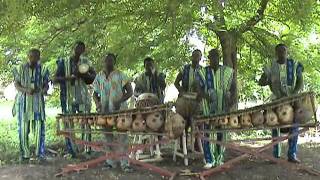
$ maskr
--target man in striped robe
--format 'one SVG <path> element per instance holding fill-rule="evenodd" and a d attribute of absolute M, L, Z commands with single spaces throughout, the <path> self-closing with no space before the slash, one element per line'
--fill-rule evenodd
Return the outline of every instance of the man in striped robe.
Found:
<path fill-rule="evenodd" d="M 69 58 L 65 59 L 60 58 L 57 62 L 57 70 L 55 76 L 55 82 L 58 82 L 60 85 L 60 96 L 62 111 L 62 113 L 66 114 L 83 113 L 90 113 L 91 107 L 91 95 L 89 91 L 89 86 L 93 81 L 96 74 L 94 70 L 91 66 L 89 59 L 83 55 L 85 51 L 85 45 L 82 41 L 78 41 L 75 46 L 74 55 Z M 73 157 L 75 157 L 75 148 L 69 138 L 66 138 L 66 144 L 68 153 Z M 90 67 L 88 72 L 85 74 L 80 74 L 78 68 L 80 64 L 88 64 Z M 82 139 L 89 141 L 91 140 L 91 135 L 86 133 L 82 133 Z M 74 126 L 72 122 L 69 124 L 65 124 L 66 128 Z M 85 146 L 85 152 L 90 153 L 90 148 Z M 84 125 L 83 129 L 90 129 L 89 125 Z"/>
<path fill-rule="evenodd" d="M 49 72 L 47 68 L 43 66 L 40 62 L 40 51 L 37 49 L 31 49 L 28 55 L 29 61 L 20 65 L 17 69 L 14 69 L 14 76 L 15 86 L 18 91 L 15 102 L 13 112 L 18 118 L 19 137 L 20 143 L 20 154 L 21 152 L 20 160 L 24 162 L 29 160 L 31 154 L 29 144 L 29 134 L 31 130 L 34 134 L 36 143 L 35 155 L 39 160 L 43 160 L 45 157 L 45 118 L 46 120 L 45 111 L 45 104 L 44 95 L 47 93 L 49 80 Z"/>
<path fill-rule="evenodd" d="M 144 61 L 144 66 L 145 70 L 146 71 L 141 74 L 135 79 L 135 83 L 136 85 L 134 90 L 134 94 L 137 98 L 140 94 L 145 93 L 152 93 L 156 95 L 163 104 L 164 100 L 164 91 L 166 87 L 165 79 L 165 75 L 164 74 L 157 71 L 153 59 L 149 57 L 147 57 Z"/>
<path fill-rule="evenodd" d="M 259 81 L 259 85 L 264 86 L 269 86 L 272 92 L 272 100 L 293 95 L 299 93 L 303 88 L 303 69 L 304 69 L 302 64 L 292 59 L 288 58 L 288 50 L 286 44 L 278 44 L 275 49 L 276 59 L 272 61 L 271 65 L 265 67 L 262 75 Z M 298 131 L 298 127 L 289 128 L 289 134 L 297 134 L 288 140 L 288 144 L 289 146 L 287 155 L 288 157 L 288 161 L 295 163 L 300 163 L 300 161 L 296 156 L 297 151 Z M 275 158 L 280 158 L 281 153 L 281 149 L 280 144 L 274 145 L 273 154 Z M 272 129 L 272 137 L 275 138 L 280 136 L 280 129 Z"/>
<path fill-rule="evenodd" d="M 184 65 L 182 69 L 178 74 L 174 83 L 175 86 L 179 92 L 179 96 L 183 95 L 184 93 L 195 92 L 197 91 L 197 85 L 196 78 L 199 71 L 202 68 L 199 63 L 202 57 L 202 52 L 198 49 L 197 49 L 192 52 L 191 60 L 191 64 L 188 64 Z M 191 118 L 193 117 L 183 117 L 186 121 L 186 126 L 185 128 L 187 138 L 188 136 L 188 130 L 191 126 Z M 197 141 L 196 140 L 194 146 L 195 150 L 199 150 L 198 147 Z M 180 147 L 182 150 L 182 143 L 180 143 Z M 182 137 L 180 138 L 181 142 L 182 142 Z"/>
<path fill-rule="evenodd" d="M 217 49 L 213 49 L 209 51 L 209 55 L 210 65 L 200 70 L 198 78 L 199 80 L 199 91 L 203 98 L 201 104 L 203 115 L 208 116 L 214 114 L 220 114 L 228 111 L 231 106 L 230 101 L 230 91 L 232 86 L 233 74 L 233 69 L 227 66 L 219 65 L 219 61 L 220 57 Z M 216 165 L 222 165 L 224 158 L 224 154 L 225 148 L 220 145 L 212 145 L 210 148 L 210 144 L 208 141 L 204 141 L 203 144 L 206 163 L 204 168 L 209 169 Z M 217 133 L 217 141 L 223 141 L 226 137 L 226 133 Z M 209 125 L 205 124 L 203 129 L 210 129 Z M 205 135 L 209 138 L 209 133 Z M 210 135 L 214 136 L 213 134 Z"/>

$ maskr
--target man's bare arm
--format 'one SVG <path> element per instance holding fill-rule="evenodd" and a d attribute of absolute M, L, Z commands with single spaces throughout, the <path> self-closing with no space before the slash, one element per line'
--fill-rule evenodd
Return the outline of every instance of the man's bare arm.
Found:
<path fill-rule="evenodd" d="M 180 86 L 180 82 L 182 79 L 182 74 L 180 71 L 179 74 L 178 74 L 174 83 L 175 86 L 179 92 L 183 92 L 183 88 Z"/>

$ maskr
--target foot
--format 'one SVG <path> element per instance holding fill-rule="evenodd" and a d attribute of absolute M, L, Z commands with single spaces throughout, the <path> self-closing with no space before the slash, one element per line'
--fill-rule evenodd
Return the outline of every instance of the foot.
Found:
<path fill-rule="evenodd" d="M 294 158 L 292 159 L 288 159 L 288 163 L 289 162 L 297 164 L 300 164 L 301 162 L 298 158 Z"/>
<path fill-rule="evenodd" d="M 63 157 L 66 159 L 72 159 L 76 158 L 76 157 L 75 153 L 67 153 L 69 154 L 65 154 Z"/>
<path fill-rule="evenodd" d="M 19 161 L 21 164 L 25 164 L 29 163 L 30 159 L 30 158 L 21 157 L 20 156 Z"/>
<path fill-rule="evenodd" d="M 206 163 L 203 168 L 206 169 L 210 169 L 214 167 L 214 164 L 212 163 Z"/>
<path fill-rule="evenodd" d="M 126 173 L 132 173 L 133 171 L 133 169 L 129 166 L 124 166 L 126 167 L 122 167 L 122 171 Z"/>
<path fill-rule="evenodd" d="M 116 168 L 107 162 L 104 163 L 104 168 L 102 169 L 107 169 L 105 170 Z"/>

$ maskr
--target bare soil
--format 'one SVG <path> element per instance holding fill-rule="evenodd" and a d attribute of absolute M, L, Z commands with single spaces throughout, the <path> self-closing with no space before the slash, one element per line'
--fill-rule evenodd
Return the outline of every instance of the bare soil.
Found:
<path fill-rule="evenodd" d="M 119 169 L 105 170 L 102 165 L 95 168 L 86 170 L 79 173 L 73 173 L 63 177 L 54 177 L 62 168 L 68 164 L 72 164 L 83 161 L 85 159 L 68 160 L 61 157 L 51 157 L 43 164 L 15 164 L 2 166 L 0 170 L 0 180 L 56 180 L 60 179 L 65 180 L 87 180 L 91 179 L 106 180 L 150 180 L 165 179 L 159 175 L 143 169 L 134 166 L 134 173 L 124 173 Z M 222 180 L 303 180 L 320 180 L 320 177 L 317 177 L 304 172 L 290 169 L 259 159 L 248 159 L 243 161 L 227 171 L 207 178 L 207 179 Z M 302 160 L 303 164 L 314 168 L 320 170 L 320 144 L 305 144 L 301 146 L 300 145 L 298 157 Z M 183 166 L 182 159 L 178 159 L 178 163 L 171 160 L 171 156 L 164 156 L 164 161 L 154 164 L 174 172 L 179 172 L 182 170 L 189 170 L 192 172 L 197 172 L 202 170 L 202 159 L 195 160 L 191 160 L 190 165 L 187 167 Z M 239 154 L 235 152 L 227 151 L 227 160 L 235 157 Z M 177 176 L 175 180 L 196 179 L 196 177 L 182 176 Z"/>

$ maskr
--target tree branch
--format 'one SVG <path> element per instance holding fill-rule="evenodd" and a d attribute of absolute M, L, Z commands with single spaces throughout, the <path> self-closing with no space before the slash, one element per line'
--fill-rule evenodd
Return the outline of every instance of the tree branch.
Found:
<path fill-rule="evenodd" d="M 213 2 L 213 6 L 216 7 L 217 7 L 218 12 L 216 13 L 215 11 L 214 16 L 214 18 L 215 22 L 208 23 L 207 26 L 208 29 L 215 32 L 223 30 L 225 30 L 226 25 L 224 16 L 224 7 L 221 1 L 220 0 L 216 0 Z"/>
<path fill-rule="evenodd" d="M 82 20 L 78 22 L 70 24 L 71 25 L 64 26 L 57 28 L 57 27 L 51 32 L 49 36 L 42 40 L 41 40 L 39 44 L 40 44 L 40 48 L 45 45 L 46 46 L 47 46 L 55 39 L 64 32 L 70 28 L 73 28 L 74 25 L 76 25 L 75 29 L 71 29 L 72 33 L 73 32 L 79 29 L 80 26 L 87 22 L 87 19 L 83 19 L 85 20 Z"/>
<path fill-rule="evenodd" d="M 257 10 L 256 15 L 251 18 L 247 21 L 240 25 L 240 27 L 237 31 L 241 33 L 243 33 L 247 31 L 253 27 L 260 21 L 263 19 L 264 13 L 267 7 L 269 0 L 261 0 L 260 3 L 259 9 Z"/>

